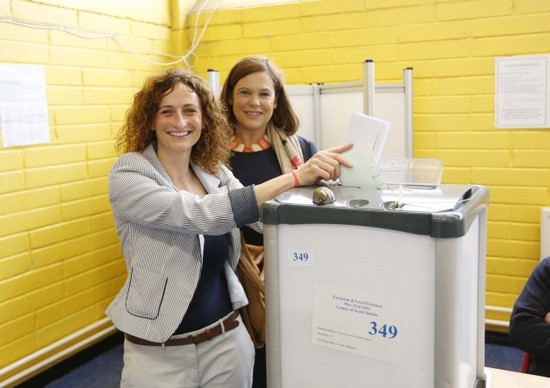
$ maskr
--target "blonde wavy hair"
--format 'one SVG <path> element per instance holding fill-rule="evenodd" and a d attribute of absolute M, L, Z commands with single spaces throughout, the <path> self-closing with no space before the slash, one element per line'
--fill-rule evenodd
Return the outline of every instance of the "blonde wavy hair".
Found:
<path fill-rule="evenodd" d="M 208 84 L 200 77 L 187 70 L 177 69 L 170 69 L 165 72 L 147 79 L 140 91 L 135 94 L 133 103 L 126 114 L 126 122 L 117 135 L 115 146 L 116 151 L 120 153 L 137 152 L 143 152 L 147 146 L 156 141 L 156 133 L 151 129 L 162 98 L 173 90 L 176 84 L 181 83 L 187 86 L 196 93 L 199 98 L 204 126 L 199 140 L 193 147 L 191 153 L 191 160 L 207 172 L 214 173 L 218 171 L 220 164 L 227 164 L 231 152 L 229 147 L 232 136 L 232 131 L 227 120 L 226 109 L 213 94 Z"/>

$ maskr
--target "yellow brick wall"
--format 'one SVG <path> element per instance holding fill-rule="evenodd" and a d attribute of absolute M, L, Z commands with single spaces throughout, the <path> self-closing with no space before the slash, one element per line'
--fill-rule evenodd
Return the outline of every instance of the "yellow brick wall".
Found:
<path fill-rule="evenodd" d="M 284 71 L 288 84 L 355 81 L 361 78 L 361 63 L 368 58 L 375 59 L 377 83 L 399 82 L 404 67 L 413 66 L 415 82 L 415 157 L 438 157 L 445 165 L 444 182 L 488 185 L 491 193 L 488 228 L 488 304 L 510 307 L 539 256 L 539 207 L 550 205 L 550 130 L 496 130 L 493 123 L 494 87 L 494 57 L 550 53 L 550 2 L 534 0 L 390 0 L 321 0 L 287 5 L 215 11 L 195 56 L 197 74 L 205 75 L 208 68 L 220 69 L 222 81 L 233 63 L 247 54 L 269 54 Z M 0 63 L 41 65 L 45 67 L 51 144 L 0 149 L 0 368 L 103 318 L 103 311 L 121 285 L 125 275 L 107 198 L 106 176 L 114 159 L 113 138 L 122 122 L 131 98 L 146 76 L 163 68 L 136 55 L 163 62 L 164 57 L 148 56 L 151 51 L 184 53 L 193 34 L 196 14 L 182 21 L 186 0 L 142 1 L 127 0 L 92 2 L 84 0 L 0 0 L 0 19 L 11 19 L 50 25 L 60 25 L 80 31 L 110 33 L 130 39 L 137 54 L 131 53 L 111 38 L 86 39 L 58 30 L 30 28 L 0 21 Z M 207 20 L 209 11 L 199 17 L 201 27 Z"/>
<path fill-rule="evenodd" d="M 0 64 L 44 66 L 45 72 L 49 124 L 51 143 L 0 149 L 0 369 L 47 346 L 105 318 L 104 310 L 121 286 L 126 274 L 115 231 L 107 195 L 107 174 L 116 156 L 113 147 L 115 134 L 121 125 L 132 98 L 146 76 L 165 68 L 155 63 L 173 60 L 156 53 L 169 53 L 172 49 L 171 0 L 140 2 L 129 0 L 91 2 L 86 0 L 1 0 L 0 5 Z"/>
<path fill-rule="evenodd" d="M 444 183 L 479 184 L 489 187 L 491 202 L 488 213 L 487 304 L 510 308 L 540 257 L 540 207 L 550 206 L 550 130 L 500 130 L 494 128 L 494 57 L 550 53 L 550 1 L 529 0 L 322 0 L 284 5 L 216 11 L 211 20 L 198 51 L 197 71 L 202 74 L 208 68 L 218 68 L 222 83 L 232 65 L 243 56 L 257 54 L 270 56 L 282 69 L 288 84 L 331 83 L 361 80 L 363 60 L 371 58 L 375 61 L 376 83 L 400 82 L 403 68 L 414 67 L 414 157 L 439 158 L 444 164 Z M 508 320 L 508 315 L 488 313 L 488 318 Z M 204 13 L 197 22 L 202 26 L 210 14 Z M 190 15 L 189 28 L 196 24 L 196 15 Z"/>

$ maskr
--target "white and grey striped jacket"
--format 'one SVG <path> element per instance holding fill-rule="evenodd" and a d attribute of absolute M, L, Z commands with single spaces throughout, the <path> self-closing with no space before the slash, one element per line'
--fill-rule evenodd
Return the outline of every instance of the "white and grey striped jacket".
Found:
<path fill-rule="evenodd" d="M 158 159 L 154 149 L 151 144 L 143 153 L 128 153 L 120 157 L 111 170 L 109 177 L 109 196 L 117 231 L 127 266 L 128 276 L 122 289 L 108 308 L 106 312 L 118 329 L 128 334 L 154 342 L 165 342 L 178 326 L 188 307 L 199 279 L 202 263 L 199 234 L 217 235 L 230 233 L 230 247 L 225 269 L 233 308 L 238 309 L 248 303 L 245 293 L 234 272 L 240 256 L 240 236 L 238 228 L 246 224 L 259 231 L 261 227 L 253 186 L 243 187 L 227 167 L 222 166 L 216 175 L 209 174 L 192 163 L 192 167 L 208 194 L 202 198 L 176 188 Z"/>

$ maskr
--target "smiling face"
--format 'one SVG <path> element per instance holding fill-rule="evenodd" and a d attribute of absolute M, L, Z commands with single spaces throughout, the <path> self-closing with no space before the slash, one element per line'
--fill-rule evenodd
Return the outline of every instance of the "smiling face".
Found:
<path fill-rule="evenodd" d="M 203 125 L 201 106 L 198 95 L 187 86 L 182 83 L 177 83 L 171 91 L 164 95 L 160 102 L 159 107 L 154 119 L 152 130 L 156 132 L 159 153 L 169 153 L 174 152 L 191 154 L 191 150 L 200 138 Z"/>
<path fill-rule="evenodd" d="M 242 78 L 236 83 L 232 96 L 232 107 L 238 126 L 238 131 L 246 131 L 253 132 L 261 137 L 264 133 L 276 107 L 277 107 L 275 90 L 273 81 L 267 72 L 254 72 Z"/>

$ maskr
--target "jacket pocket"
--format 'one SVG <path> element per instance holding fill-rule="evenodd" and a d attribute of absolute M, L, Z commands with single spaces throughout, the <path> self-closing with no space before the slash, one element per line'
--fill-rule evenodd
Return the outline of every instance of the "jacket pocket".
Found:
<path fill-rule="evenodd" d="M 157 319 L 160 309 L 165 293 L 168 278 L 163 275 L 141 268 L 132 267 L 126 300 L 126 310 L 131 314 L 138 317 L 149 319 Z"/>

